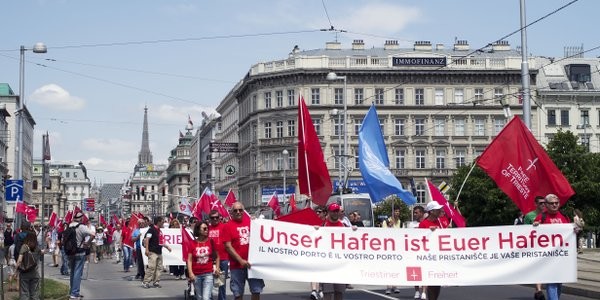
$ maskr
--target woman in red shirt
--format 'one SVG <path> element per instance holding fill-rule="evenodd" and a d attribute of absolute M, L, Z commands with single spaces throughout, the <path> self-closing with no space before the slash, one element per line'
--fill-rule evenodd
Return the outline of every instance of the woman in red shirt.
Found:
<path fill-rule="evenodd" d="M 209 227 L 207 222 L 197 222 L 193 229 L 193 234 L 195 238 L 188 253 L 187 266 L 189 280 L 193 282 L 195 291 L 195 298 L 198 300 L 208 300 L 212 299 L 213 278 L 213 274 L 219 274 L 219 257 L 213 242 L 208 237 L 208 229 Z"/>

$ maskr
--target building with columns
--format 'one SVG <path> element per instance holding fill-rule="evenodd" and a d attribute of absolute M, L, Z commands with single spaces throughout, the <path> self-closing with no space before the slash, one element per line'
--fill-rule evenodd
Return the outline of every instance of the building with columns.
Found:
<path fill-rule="evenodd" d="M 226 186 L 238 186 L 238 197 L 249 207 L 263 205 L 266 194 L 278 189 L 282 195 L 284 159 L 288 159 L 287 183 L 293 185 L 297 179 L 297 120 L 298 100 L 301 96 L 306 102 L 322 146 L 331 178 L 336 186 L 341 173 L 347 173 L 349 186 L 360 186 L 362 181 L 358 164 L 358 131 L 371 102 L 376 105 L 390 160 L 390 168 L 404 186 L 408 186 L 411 179 L 415 179 L 418 201 L 425 202 L 425 177 L 436 183 L 449 179 L 457 168 L 473 161 L 499 132 L 507 121 L 502 107 L 510 107 L 513 114 L 522 115 L 520 99 L 521 79 L 521 53 L 511 48 L 507 42 L 500 41 L 484 49 L 472 49 L 467 41 L 458 41 L 450 47 L 425 41 L 415 42 L 412 48 L 400 48 L 397 41 L 387 41 L 383 47 L 366 47 L 361 40 L 355 40 L 349 48 L 343 48 L 339 42 L 327 42 L 325 49 L 303 50 L 296 46 L 287 58 L 254 64 L 247 74 L 222 101 L 217 110 L 223 120 L 236 120 L 239 146 L 237 154 L 238 167 L 235 179 Z M 529 59 L 532 88 L 535 92 L 537 67 L 535 59 Z M 229 157 L 215 160 L 215 165 L 221 170 Z M 331 71 L 344 80 L 326 80 Z M 532 118 L 534 124 L 538 123 L 538 112 L 534 106 Z M 347 152 L 343 152 L 344 135 L 347 135 Z M 223 140 L 232 136 L 216 134 Z M 233 124 L 228 124 L 222 128 L 236 128 Z M 284 157 L 283 150 L 288 150 L 289 158 Z M 537 137 L 540 133 L 537 127 L 533 131 Z M 230 108 L 237 104 L 237 109 Z"/>
<path fill-rule="evenodd" d="M 165 203 L 167 209 L 161 211 L 162 216 L 166 213 L 173 212 L 174 215 L 178 212 L 180 200 L 183 197 L 189 198 L 190 194 L 190 165 L 192 141 L 194 137 L 192 132 L 193 128 L 192 124 L 188 123 L 185 134 L 180 133 L 179 144 L 172 150 L 168 160 L 168 165 L 166 170 L 165 183 L 161 190 L 161 203 Z"/>

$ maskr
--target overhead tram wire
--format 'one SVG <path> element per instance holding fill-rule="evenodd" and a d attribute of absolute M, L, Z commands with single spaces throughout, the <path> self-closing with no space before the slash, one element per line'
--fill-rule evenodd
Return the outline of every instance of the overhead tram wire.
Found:
<path fill-rule="evenodd" d="M 324 0 L 322 0 L 322 5 L 327 18 L 329 23 L 330 27 L 331 28 L 333 29 L 334 27 L 332 23 L 326 6 Z"/>

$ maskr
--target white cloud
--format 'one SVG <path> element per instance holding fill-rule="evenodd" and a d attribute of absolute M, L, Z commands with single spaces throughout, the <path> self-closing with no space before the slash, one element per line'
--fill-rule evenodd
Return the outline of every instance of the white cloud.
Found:
<path fill-rule="evenodd" d="M 85 101 L 81 98 L 74 96 L 70 95 L 70 93 L 61 87 L 55 84 L 47 84 L 35 90 L 29 99 L 45 107 L 56 110 L 71 111 L 77 110 L 81 110 L 85 105 Z"/>
<path fill-rule="evenodd" d="M 164 104 L 157 108 L 156 112 L 153 114 L 152 118 L 177 124 L 181 124 L 181 128 L 184 128 L 188 120 L 188 116 L 190 116 L 195 126 L 196 125 L 201 124 L 201 120 L 203 119 L 202 114 L 203 111 L 209 114 L 217 112 L 213 109 L 195 105 L 187 107 L 181 106 L 175 106 Z"/>
<path fill-rule="evenodd" d="M 137 157 L 137 150 L 139 146 L 137 143 L 130 141 L 123 140 L 111 138 L 109 139 L 105 139 L 89 138 L 81 141 L 81 144 L 84 149 L 98 153 L 103 153 L 122 156 Z"/>

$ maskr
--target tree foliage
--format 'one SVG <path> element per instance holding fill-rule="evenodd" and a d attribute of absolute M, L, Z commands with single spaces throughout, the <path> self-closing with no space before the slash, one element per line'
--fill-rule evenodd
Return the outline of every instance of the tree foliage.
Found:
<path fill-rule="evenodd" d="M 388 217 L 392 216 L 393 212 L 392 207 L 400 207 L 401 211 L 400 212 L 400 218 L 402 222 L 406 221 L 411 220 L 411 214 L 410 210 L 406 204 L 397 196 L 394 195 L 387 198 L 383 201 L 378 203 L 374 208 L 374 215 L 377 220 L 380 216 L 384 216 Z"/>

